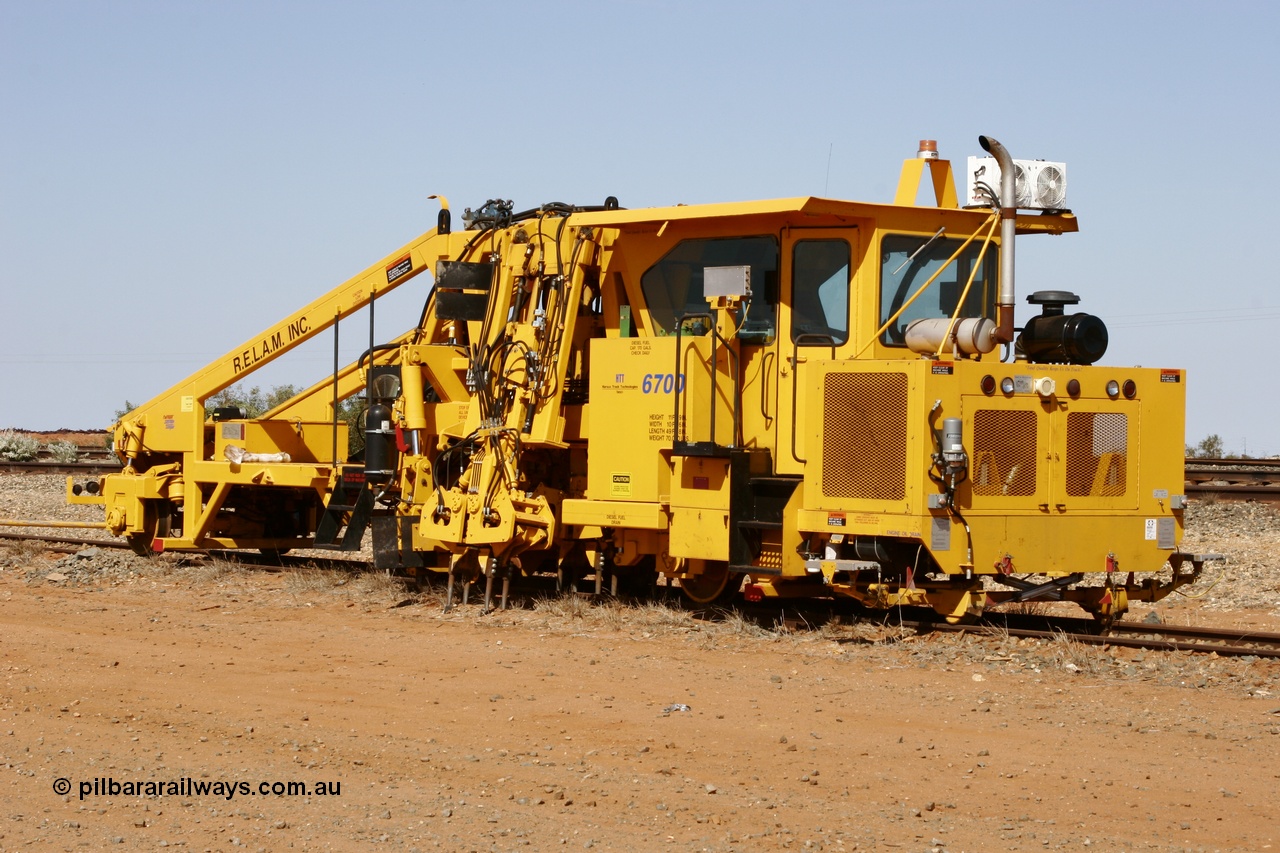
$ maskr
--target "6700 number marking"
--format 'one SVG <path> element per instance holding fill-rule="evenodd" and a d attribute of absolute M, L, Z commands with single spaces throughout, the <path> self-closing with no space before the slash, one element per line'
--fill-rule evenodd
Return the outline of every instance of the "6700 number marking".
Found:
<path fill-rule="evenodd" d="M 645 374 L 642 383 L 642 393 L 647 394 L 669 394 L 675 391 L 683 393 L 685 384 L 685 374 Z"/>

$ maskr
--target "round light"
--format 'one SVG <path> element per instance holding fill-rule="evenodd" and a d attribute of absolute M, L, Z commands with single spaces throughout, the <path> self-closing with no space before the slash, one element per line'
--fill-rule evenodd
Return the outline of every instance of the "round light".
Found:
<path fill-rule="evenodd" d="M 1137 391 L 1136 383 L 1132 380 L 1126 380 L 1123 385 L 1123 393 L 1126 399 L 1130 399 L 1131 400 L 1135 398 Z"/>
<path fill-rule="evenodd" d="M 1014 391 L 1015 385 L 1013 378 L 1006 376 L 1000 380 L 1000 387 L 1002 392 L 1007 395 L 1011 395 Z"/>
<path fill-rule="evenodd" d="M 996 389 L 996 382 L 993 376 L 989 375 L 984 375 L 980 381 L 980 387 L 983 393 L 987 395 L 992 395 Z"/>
<path fill-rule="evenodd" d="M 1079 396 L 1080 392 L 1080 385 L 1077 379 L 1071 379 L 1067 384 L 1067 391 L 1070 397 L 1075 398 Z"/>
<path fill-rule="evenodd" d="M 1118 396 L 1120 392 L 1120 388 L 1119 383 L 1115 380 L 1109 380 L 1106 385 L 1106 392 L 1110 398 L 1114 398 Z"/>

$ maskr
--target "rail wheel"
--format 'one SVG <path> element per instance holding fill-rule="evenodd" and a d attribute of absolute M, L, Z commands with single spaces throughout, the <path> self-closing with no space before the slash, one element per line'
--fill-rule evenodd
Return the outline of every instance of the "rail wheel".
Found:
<path fill-rule="evenodd" d="M 1096 625 L 1100 634 L 1106 634 L 1110 632 L 1114 626 L 1116 622 L 1123 619 L 1127 611 L 1117 611 L 1113 609 L 1105 611 L 1099 610 L 1090 611 Z"/>
<path fill-rule="evenodd" d="M 709 606 L 725 604 L 739 591 L 743 577 L 742 573 L 730 571 L 726 561 L 698 561 L 703 567 L 700 573 L 680 576 L 680 584 L 683 595 L 690 601 L 701 606 Z"/>
<path fill-rule="evenodd" d="M 1110 632 L 1116 621 L 1121 620 L 1128 611 L 1128 601 L 1127 592 L 1124 588 L 1107 586 L 1103 590 L 1097 601 L 1083 605 L 1092 616 L 1101 634 L 1105 634 Z"/>
<path fill-rule="evenodd" d="M 171 506 L 167 501 L 145 500 L 143 506 L 142 532 L 126 534 L 126 541 L 132 551 L 140 557 L 154 557 L 154 539 L 170 535 Z"/>
<path fill-rule="evenodd" d="M 985 605 L 985 595 L 981 590 L 960 586 L 930 590 L 927 601 L 937 614 L 943 617 L 949 625 L 969 625 L 977 623 L 981 618 Z"/>

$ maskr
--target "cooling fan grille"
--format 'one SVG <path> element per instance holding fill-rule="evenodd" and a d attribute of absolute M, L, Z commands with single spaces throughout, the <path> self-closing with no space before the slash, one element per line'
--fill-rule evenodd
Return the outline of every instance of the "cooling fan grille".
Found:
<path fill-rule="evenodd" d="M 1040 170 L 1036 178 L 1036 186 L 1035 197 L 1039 202 L 1039 206 L 1048 209 L 1058 209 L 1062 207 L 1065 200 L 1066 186 L 1064 171 L 1053 164 L 1045 164 Z"/>
<path fill-rule="evenodd" d="M 1066 167 L 1064 163 L 1039 160 L 1014 160 L 1014 204 L 1018 209 L 1037 210 L 1062 210 L 1066 208 Z M 968 158 L 968 190 L 966 207 L 989 207 L 997 201 L 1001 175 L 998 163 L 991 157 L 972 157 Z"/>

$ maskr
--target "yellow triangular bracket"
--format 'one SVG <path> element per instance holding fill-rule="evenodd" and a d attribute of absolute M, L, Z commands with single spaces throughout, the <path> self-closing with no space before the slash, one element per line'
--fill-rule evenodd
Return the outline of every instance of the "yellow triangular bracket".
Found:
<path fill-rule="evenodd" d="M 912 158 L 904 160 L 895 198 L 894 204 L 916 206 L 924 168 L 928 166 L 930 170 L 936 204 L 939 208 L 958 208 L 958 200 L 950 160 L 936 159 Z"/>

